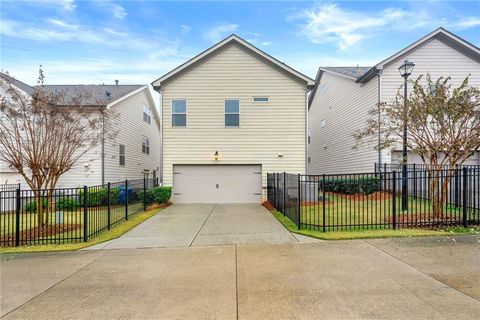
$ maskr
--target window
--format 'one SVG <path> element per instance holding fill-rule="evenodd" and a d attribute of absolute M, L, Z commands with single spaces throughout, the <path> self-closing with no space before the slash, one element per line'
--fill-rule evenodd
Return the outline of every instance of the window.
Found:
<path fill-rule="evenodd" d="M 312 143 L 311 142 L 311 130 L 312 129 L 308 128 L 308 144 Z"/>
<path fill-rule="evenodd" d="M 239 104 L 239 100 L 225 100 L 224 108 L 225 112 L 225 126 L 228 127 L 238 127 L 239 125 L 240 115 Z"/>
<path fill-rule="evenodd" d="M 149 143 L 149 139 L 145 137 L 143 137 L 142 142 L 142 153 L 147 154 L 149 154 L 150 147 Z"/>
<path fill-rule="evenodd" d="M 151 122 L 151 111 L 149 107 L 145 105 L 144 104 L 143 113 L 143 118 L 144 122 L 148 123 L 149 125 Z"/>
<path fill-rule="evenodd" d="M 125 164 L 125 145 L 120 144 L 119 147 L 119 165 L 120 165 L 124 166 Z"/>
<path fill-rule="evenodd" d="M 253 97 L 253 102 L 269 102 L 269 98 L 267 97 Z"/>
<path fill-rule="evenodd" d="M 186 100 L 172 100 L 172 126 L 177 127 L 184 127 L 186 126 L 187 114 L 186 104 Z"/>

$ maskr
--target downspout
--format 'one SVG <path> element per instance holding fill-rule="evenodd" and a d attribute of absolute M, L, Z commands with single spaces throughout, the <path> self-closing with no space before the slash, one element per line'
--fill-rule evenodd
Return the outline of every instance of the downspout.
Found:
<path fill-rule="evenodd" d="M 304 174 L 308 174 L 308 112 L 308 100 L 307 96 L 309 91 L 308 86 L 305 92 L 305 170 Z"/>
<path fill-rule="evenodd" d="M 378 166 L 380 171 L 381 171 L 382 165 L 382 151 L 380 147 L 381 145 L 381 126 L 380 128 L 381 122 L 381 115 L 380 111 L 381 101 L 381 75 L 379 71 L 377 74 L 377 83 L 378 89 L 377 87 L 377 92 L 378 98 L 377 96 L 378 102 L 378 126 L 379 124 L 378 131 L 378 146 L 377 144 L 378 152 Z"/>
<path fill-rule="evenodd" d="M 103 110 L 101 111 L 102 115 L 102 132 L 101 151 L 101 181 L 102 185 L 105 184 L 105 115 Z"/>

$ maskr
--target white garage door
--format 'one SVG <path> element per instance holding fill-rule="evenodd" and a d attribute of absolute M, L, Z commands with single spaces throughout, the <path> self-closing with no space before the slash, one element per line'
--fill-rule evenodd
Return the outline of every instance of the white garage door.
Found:
<path fill-rule="evenodd" d="M 174 165 L 173 188 L 173 201 L 176 203 L 261 203 L 261 186 L 262 182 L 261 165 Z"/>

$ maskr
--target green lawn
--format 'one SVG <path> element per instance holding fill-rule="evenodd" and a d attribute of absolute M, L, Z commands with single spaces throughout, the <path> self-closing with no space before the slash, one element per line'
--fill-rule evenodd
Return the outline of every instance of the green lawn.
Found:
<path fill-rule="evenodd" d="M 59 244 L 34 245 L 30 246 L 10 247 L 0 247 L 0 254 L 13 253 L 42 252 L 53 251 L 68 251 L 77 250 L 94 245 L 117 238 L 151 217 L 163 209 L 156 208 L 144 212 L 140 212 L 137 214 L 131 216 L 128 221 L 119 223 L 116 227 L 102 233 L 98 236 L 91 239 L 87 242 Z"/>
<path fill-rule="evenodd" d="M 480 227 L 465 228 L 457 227 L 450 227 L 442 230 L 424 229 L 414 228 L 416 229 L 399 229 L 395 230 L 389 229 L 367 230 L 339 231 L 333 231 L 325 232 L 314 230 L 299 229 L 294 222 L 275 209 L 270 211 L 287 229 L 293 233 L 299 234 L 325 240 L 341 240 L 356 239 L 379 238 L 402 237 L 440 236 L 456 234 L 480 234 Z"/>
<path fill-rule="evenodd" d="M 393 199 L 391 196 L 384 199 L 373 199 L 366 196 L 355 199 L 350 199 L 346 196 L 328 194 L 324 205 L 322 201 L 312 204 L 306 204 L 301 206 L 301 221 L 303 225 L 313 228 L 322 229 L 323 223 L 323 215 L 325 211 L 325 225 L 328 230 L 335 229 L 344 229 L 354 225 L 359 229 L 390 229 L 393 218 Z M 408 198 L 408 210 L 403 212 L 401 206 L 401 196 L 395 197 L 396 219 L 397 223 L 406 222 L 414 224 L 427 221 L 433 218 L 433 207 L 431 201 L 422 200 L 411 197 Z M 451 205 L 447 205 L 444 209 L 445 216 L 441 219 L 445 221 L 450 218 L 461 222 L 463 214 L 461 207 L 455 207 Z"/>
<path fill-rule="evenodd" d="M 63 213 L 63 224 L 72 227 L 65 232 L 55 234 L 55 235 L 41 237 L 46 241 L 53 238 L 61 242 L 66 241 L 66 238 L 72 238 L 83 239 L 83 234 L 84 216 L 83 207 L 68 211 L 64 210 L 56 210 Z M 108 227 L 108 221 L 107 206 L 88 207 L 88 231 L 90 235 L 96 230 L 101 230 Z M 9 235 L 14 235 L 16 219 L 15 213 L 5 213 L 0 215 L 0 235 L 3 239 Z M 37 213 L 22 212 L 20 216 L 20 230 L 25 232 L 32 233 L 37 226 Z M 120 222 L 125 218 L 125 208 L 123 205 L 111 206 L 110 215 L 111 226 L 115 225 L 115 223 Z M 128 205 L 128 216 L 143 210 L 143 204 L 140 202 Z M 56 214 L 54 210 L 48 213 L 51 227 L 55 228 L 55 218 Z"/>

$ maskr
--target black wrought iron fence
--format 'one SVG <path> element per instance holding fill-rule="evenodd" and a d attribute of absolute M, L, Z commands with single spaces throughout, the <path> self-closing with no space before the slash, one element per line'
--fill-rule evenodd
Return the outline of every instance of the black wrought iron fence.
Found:
<path fill-rule="evenodd" d="M 49 190 L 22 190 L 18 187 L 12 190 L 0 190 L 0 245 L 5 246 L 13 246 L 87 241 L 103 232 L 112 228 L 121 222 L 128 220 L 130 216 L 138 212 L 146 210 L 145 192 L 150 189 L 158 186 L 158 179 L 137 179 L 80 188 L 64 188 Z"/>
<path fill-rule="evenodd" d="M 402 197 L 402 173 L 397 171 L 332 175 L 291 175 L 284 173 L 268 173 L 268 199 L 276 209 L 292 220 L 300 228 L 324 231 L 362 229 L 380 229 L 414 227 L 431 227 L 443 225 L 467 225 L 480 223 L 480 186 L 479 181 L 480 171 L 475 168 L 462 168 L 464 169 L 444 170 L 408 171 L 407 180 L 408 188 L 406 197 Z"/>

